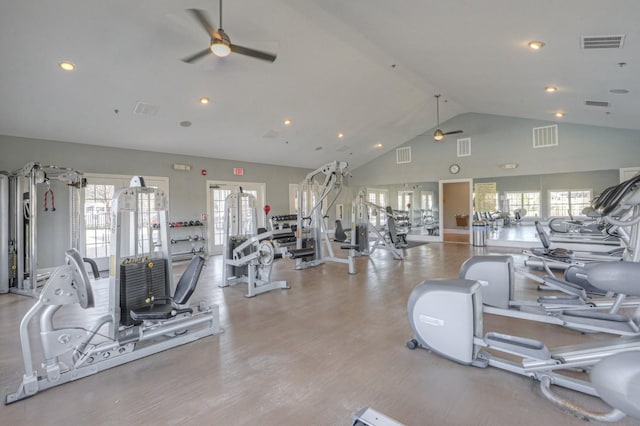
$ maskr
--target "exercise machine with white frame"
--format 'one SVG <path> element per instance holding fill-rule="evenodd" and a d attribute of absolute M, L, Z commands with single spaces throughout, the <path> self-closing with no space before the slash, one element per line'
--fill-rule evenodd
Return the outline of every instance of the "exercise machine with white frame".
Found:
<path fill-rule="evenodd" d="M 282 256 L 282 252 L 277 249 L 271 241 L 274 235 L 272 231 L 259 232 L 257 225 L 257 217 L 256 198 L 251 194 L 242 192 L 242 187 L 239 192 L 229 194 L 225 200 L 224 241 L 224 265 L 223 282 L 219 287 L 226 287 L 240 283 L 246 283 L 248 287 L 246 297 L 252 297 L 276 289 L 290 289 L 286 281 L 271 281 L 271 275 L 274 259 Z"/>
<path fill-rule="evenodd" d="M 291 258 L 296 260 L 296 269 L 303 269 L 320 265 L 326 262 L 333 262 L 347 264 L 349 274 L 355 274 L 354 247 L 346 247 L 349 252 L 347 258 L 336 257 L 324 223 L 323 201 L 329 197 L 334 192 L 326 206 L 326 212 L 331 210 L 342 189 L 343 180 L 347 173 L 348 166 L 346 162 L 333 161 L 309 173 L 299 186 L 298 199 L 298 211 L 296 235 L 296 248 L 288 250 L 287 255 Z M 329 254 L 326 256 L 324 250 Z M 321 182 L 316 179 L 320 178 Z"/>
<path fill-rule="evenodd" d="M 17 392 L 7 395 L 5 403 L 9 404 L 34 395 L 40 391 L 88 376 L 110 368 L 221 332 L 217 304 L 207 307 L 201 302 L 197 312 L 186 305 L 194 290 L 205 260 L 199 256 L 194 257 L 176 286 L 172 298 L 167 293 L 174 287 L 171 259 L 168 242 L 167 199 L 163 191 L 145 186 L 142 178 L 134 177 L 129 188 L 118 190 L 113 198 L 111 215 L 112 231 L 109 278 L 89 280 L 82 258 L 77 250 L 69 250 L 66 254 L 67 265 L 56 268 L 45 284 L 36 302 L 20 323 L 20 337 L 25 371 Z M 86 311 L 86 315 L 74 317 L 76 324 L 63 328 L 55 328 L 55 315 L 69 305 L 78 305 Z M 33 351 L 31 345 L 32 335 L 39 335 L 41 351 Z M 34 355 L 41 352 L 43 357 L 42 369 L 34 368 Z M 39 330 L 29 326 L 34 318 L 39 318 Z M 95 300 L 100 294 L 104 300 Z"/>
<path fill-rule="evenodd" d="M 51 188 L 51 183 L 60 182 L 69 188 L 70 210 L 69 214 L 71 231 L 69 243 L 70 247 L 78 249 L 80 226 L 79 190 L 87 184 L 82 172 L 72 169 L 55 165 L 47 165 L 36 162 L 30 162 L 19 170 L 13 172 L 8 175 L 8 187 L 0 200 L 1 207 L 8 216 L 8 223 L 1 225 L 8 228 L 8 238 L 3 240 L 2 244 L 8 243 L 9 274 L 9 290 L 13 293 L 35 297 L 39 281 L 44 282 L 52 270 L 38 272 L 38 253 L 37 249 L 38 235 L 38 220 L 40 208 L 51 213 L 55 212 L 55 201 L 54 194 Z M 46 185 L 47 189 L 44 194 L 42 207 L 38 202 L 38 186 Z"/>

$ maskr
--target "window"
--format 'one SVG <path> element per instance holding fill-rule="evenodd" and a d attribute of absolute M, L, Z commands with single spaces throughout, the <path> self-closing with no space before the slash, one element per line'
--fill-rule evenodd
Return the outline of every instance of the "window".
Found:
<path fill-rule="evenodd" d="M 386 208 L 389 203 L 388 196 L 388 191 L 386 190 L 367 188 L 367 200 L 372 203 L 382 208 Z M 368 216 L 369 214 L 369 222 L 374 226 L 380 228 L 386 225 L 386 215 L 374 209 L 369 209 Z"/>
<path fill-rule="evenodd" d="M 84 213 L 85 223 L 85 256 L 93 259 L 108 256 L 109 250 L 111 233 L 110 228 L 111 224 L 110 222 L 111 204 L 114 193 L 114 185 L 100 184 L 87 184 L 85 191 Z"/>
<path fill-rule="evenodd" d="M 584 208 L 591 205 L 592 195 L 592 190 L 557 190 L 553 191 L 549 191 L 549 196 L 550 216 L 564 216 L 571 215 L 576 216 L 581 215 Z"/>
<path fill-rule="evenodd" d="M 528 217 L 540 217 L 540 192 L 505 192 L 505 197 L 508 202 L 510 210 L 509 213 L 514 214 L 515 209 L 525 209 Z"/>

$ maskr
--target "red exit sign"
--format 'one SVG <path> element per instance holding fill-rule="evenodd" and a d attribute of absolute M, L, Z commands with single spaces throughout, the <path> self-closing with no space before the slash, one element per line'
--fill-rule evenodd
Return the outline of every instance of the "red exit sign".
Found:
<path fill-rule="evenodd" d="M 239 176 L 243 176 L 244 174 L 244 169 L 242 168 L 234 168 L 234 172 L 233 170 L 234 175 Z"/>

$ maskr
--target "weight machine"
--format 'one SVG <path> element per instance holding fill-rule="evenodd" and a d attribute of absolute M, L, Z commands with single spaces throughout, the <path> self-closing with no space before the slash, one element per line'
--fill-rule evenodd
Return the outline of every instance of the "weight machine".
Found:
<path fill-rule="evenodd" d="M 348 166 L 346 162 L 333 161 L 308 174 L 305 179 L 300 185 L 298 193 L 298 210 L 296 236 L 296 249 L 289 249 L 287 255 L 291 258 L 296 260 L 296 269 L 303 269 L 320 265 L 326 262 L 347 263 L 349 274 L 356 274 L 353 257 L 355 253 L 355 246 L 342 246 L 350 251 L 347 258 L 340 258 L 336 257 L 330 240 L 326 231 L 326 226 L 324 221 L 323 203 L 335 189 L 335 192 L 324 211 L 330 211 L 339 195 L 342 189 L 343 180 L 347 172 Z M 324 255 L 322 246 L 324 242 L 328 255 Z M 324 180 L 320 183 L 315 179 L 324 176 Z"/>
<path fill-rule="evenodd" d="M 366 200 L 366 192 L 364 189 L 359 191 L 352 204 L 352 222 L 351 245 L 356 247 L 356 253 L 359 255 L 371 255 L 378 249 L 390 251 L 395 259 L 399 260 L 403 259 L 403 254 L 399 247 L 400 243 L 395 225 L 395 220 L 394 215 L 385 208 Z M 369 217 L 370 211 L 386 216 L 388 236 L 386 237 L 373 225 L 369 221 Z M 375 235 L 375 240 L 373 245 L 369 245 L 369 236 L 371 232 Z"/>
<path fill-rule="evenodd" d="M 242 192 L 240 188 L 240 192 L 231 194 L 225 199 L 225 210 L 224 265 L 223 282 L 219 287 L 225 287 L 239 283 L 247 283 L 248 287 L 247 297 L 253 297 L 259 294 L 276 289 L 290 289 L 286 281 L 271 281 L 271 275 L 274 259 L 282 256 L 282 252 L 278 253 L 271 240 L 273 236 L 273 231 L 258 232 L 257 219 L 256 199 L 252 194 Z"/>
<path fill-rule="evenodd" d="M 81 172 L 69 168 L 32 162 L 27 164 L 21 169 L 5 176 L 0 183 L 0 207 L 9 214 L 7 219 L 2 220 L 0 233 L 8 232 L 7 238 L 2 239 L 3 248 L 0 252 L 3 260 L 8 259 L 9 268 L 8 275 L 8 290 L 14 293 L 31 296 L 35 295 L 38 281 L 46 279 L 51 272 L 38 274 L 37 237 L 37 227 L 39 214 L 38 185 L 46 185 L 48 189 L 44 192 L 42 208 L 44 212 L 56 212 L 55 201 L 51 183 L 57 181 L 61 182 L 69 188 L 71 229 L 70 247 L 78 249 L 80 236 L 80 212 L 79 189 L 86 187 L 86 180 Z M 0 293 L 6 284 L 4 274 L 0 272 Z"/>
<path fill-rule="evenodd" d="M 201 303 L 196 314 L 186 303 L 195 289 L 204 261 L 203 257 L 195 256 L 178 282 L 171 298 L 168 293 L 173 287 L 173 273 L 168 241 L 167 213 L 168 203 L 163 191 L 145 186 L 142 178 L 132 178 L 131 187 L 117 191 L 113 198 L 111 216 L 111 241 L 109 278 L 89 279 L 78 251 L 69 249 L 66 254 L 66 265 L 57 268 L 46 282 L 36 302 L 20 323 L 20 337 L 25 371 L 19 389 L 5 398 L 6 405 L 34 395 L 40 391 L 88 376 L 110 368 L 221 332 L 219 322 L 217 304 L 207 307 Z M 74 325 L 61 328 L 54 326 L 57 312 L 66 306 L 77 304 L 86 311 L 86 315 L 74 316 Z M 39 336 L 43 358 L 42 369 L 35 368 L 31 341 L 35 339 Z M 29 326 L 34 318 L 39 318 L 38 325 Z"/>

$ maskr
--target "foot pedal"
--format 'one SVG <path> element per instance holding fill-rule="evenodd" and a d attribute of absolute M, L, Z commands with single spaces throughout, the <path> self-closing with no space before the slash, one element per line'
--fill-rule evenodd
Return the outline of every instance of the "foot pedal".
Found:
<path fill-rule="evenodd" d="M 537 299 L 537 302 L 543 304 L 547 304 L 551 305 L 555 304 L 564 305 L 584 305 L 583 300 L 579 297 L 575 295 L 562 295 L 560 296 L 542 296 Z"/>
<path fill-rule="evenodd" d="M 509 353 L 526 358 L 531 358 L 541 360 L 546 360 L 551 359 L 551 354 L 547 347 L 541 342 L 533 339 L 529 339 L 500 333 L 490 332 L 485 335 L 484 340 L 488 348 L 499 350 L 503 352 Z"/>

